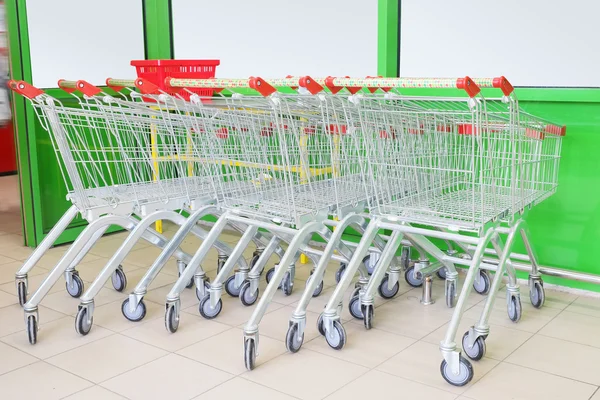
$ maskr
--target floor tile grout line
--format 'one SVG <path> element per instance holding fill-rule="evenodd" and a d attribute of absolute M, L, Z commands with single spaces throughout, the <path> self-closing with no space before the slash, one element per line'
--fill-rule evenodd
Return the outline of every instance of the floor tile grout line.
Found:
<path fill-rule="evenodd" d="M 442 389 L 438 387 L 406 377 L 398 376 L 400 375 L 395 375 L 392 373 L 378 369 L 373 368 L 372 371 L 378 372 L 381 373 L 398 378 L 413 382 L 424 386 L 442 391 L 446 393 L 452 394 L 455 395 L 460 396 L 463 394 L 457 394 L 453 392 Z"/>
<path fill-rule="evenodd" d="M 558 377 L 580 383 L 592 386 L 599 386 L 598 384 L 589 382 L 583 381 L 569 377 L 568 377 L 551 372 L 546 371 L 537 369 L 532 367 L 505 360 L 505 361 L 502 362 L 510 365 L 524 368 L 529 370 L 538 372 L 554 376 L 554 377 Z"/>
<path fill-rule="evenodd" d="M 373 370 L 371 369 L 366 369 L 368 370 L 362 373 L 358 376 L 350 381 L 344 384 L 338 388 L 329 393 L 319 399 L 322 400 L 323 400 L 337 392 L 338 392 L 350 384 L 359 379 L 367 374 Z"/>
<path fill-rule="evenodd" d="M 113 391 L 97 384 L 94 384 L 94 386 L 88 387 L 70 394 L 66 396 L 60 398 L 60 400 L 68 399 L 68 398 L 72 396 L 90 389 L 95 387 L 99 387 L 107 391 L 115 394 L 116 395 L 128 400 L 132 400 L 128 397 L 124 395 Z"/>
<path fill-rule="evenodd" d="M 596 393 L 598 393 L 598 392 L 600 388 L 600 387 L 597 387 L 596 389 L 589 398 L 588 400 L 592 400 Z"/>
<path fill-rule="evenodd" d="M 539 332 L 535 334 L 534 333 L 534 337 L 536 335 L 546 338 L 561 341 L 568 343 L 584 346 L 594 349 L 596 349 L 600 350 L 600 345 L 596 346 L 591 345 L 567 339 L 562 338 L 540 333 Z"/>
<path fill-rule="evenodd" d="M 253 381 L 242 376 L 238 375 L 237 377 L 246 381 L 266 388 L 277 392 L 293 398 L 296 399 L 301 400 L 301 398 L 279 390 L 272 387 L 266 385 L 262 383 Z"/>

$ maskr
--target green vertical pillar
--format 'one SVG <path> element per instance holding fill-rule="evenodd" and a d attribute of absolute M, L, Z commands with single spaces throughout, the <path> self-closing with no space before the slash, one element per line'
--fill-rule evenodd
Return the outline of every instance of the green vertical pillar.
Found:
<path fill-rule="evenodd" d="M 173 46 L 172 21 L 171 0 L 143 0 L 144 24 L 145 52 L 146 59 L 174 59 Z"/>
<path fill-rule="evenodd" d="M 377 70 L 379 76 L 388 77 L 397 77 L 399 74 L 399 34 L 400 0 L 378 0 L 378 66 Z"/>

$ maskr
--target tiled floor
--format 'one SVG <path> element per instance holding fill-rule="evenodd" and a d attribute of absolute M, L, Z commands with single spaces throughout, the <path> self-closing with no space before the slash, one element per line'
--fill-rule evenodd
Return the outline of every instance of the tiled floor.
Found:
<path fill-rule="evenodd" d="M 448 385 L 439 374 L 440 353 L 438 345 L 451 314 L 442 301 L 424 308 L 418 301 L 420 292 L 401 282 L 401 293 L 392 301 L 377 300 L 374 329 L 367 331 L 345 311 L 343 317 L 349 341 L 341 352 L 330 349 L 316 331 L 315 320 L 333 289 L 333 273 L 327 273 L 324 293 L 310 304 L 304 347 L 298 354 L 288 354 L 283 341 L 288 319 L 301 293 L 305 271 L 299 270 L 295 293 L 286 298 L 279 292 L 260 326 L 258 367 L 249 373 L 245 370 L 242 357 L 242 326 L 253 311 L 225 295 L 223 313 L 213 321 L 199 317 L 194 291 L 186 290 L 183 296 L 181 326 L 176 334 L 168 334 L 164 327 L 164 298 L 177 273 L 173 262 L 160 274 L 145 299 L 148 311 L 143 322 L 133 323 L 124 319 L 119 309 L 126 295 L 117 293 L 108 285 L 97 299 L 93 330 L 83 338 L 74 331 L 74 317 L 79 302 L 65 294 L 63 282 L 57 283 L 40 308 L 41 326 L 38 343 L 33 347 L 27 342 L 21 309 L 18 305 L 13 282 L 14 274 L 31 250 L 22 246 L 18 210 L 10 208 L 0 212 L 0 399 L 87 399 L 349 399 L 382 398 L 482 400 L 493 399 L 600 399 L 598 365 L 600 357 L 600 299 L 547 290 L 546 307 L 536 311 L 527 302 L 527 289 L 523 288 L 523 319 L 516 325 L 508 319 L 501 298 L 495 305 L 485 359 L 474 363 L 475 377 L 468 386 L 459 388 Z M 78 268 L 84 281 L 89 284 L 124 238 L 123 233 L 104 238 Z M 151 247 L 140 243 L 125 264 L 130 290 L 158 253 Z M 45 262 L 31 272 L 30 283 L 34 288 L 66 249 L 61 247 L 50 250 Z M 474 322 L 482 307 L 483 297 L 473 294 L 459 331 L 460 335 Z M 205 267 L 213 277 L 216 261 L 213 253 Z M 442 286 L 434 285 L 434 296 L 440 298 Z M 185 245 L 190 252 L 196 244 L 192 238 Z M 225 240 L 234 243 L 236 237 L 226 234 Z"/>

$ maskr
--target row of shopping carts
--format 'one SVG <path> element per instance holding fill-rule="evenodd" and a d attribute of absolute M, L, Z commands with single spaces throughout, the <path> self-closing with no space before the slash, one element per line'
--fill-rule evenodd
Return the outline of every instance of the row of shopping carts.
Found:
<path fill-rule="evenodd" d="M 316 324 L 330 347 L 342 350 L 348 338 L 340 319 L 345 294 L 359 275 L 347 304 L 353 318 L 362 319 L 367 330 L 373 326 L 375 294 L 392 299 L 398 292 L 401 273 L 412 287 L 423 286 L 423 304 L 430 304 L 432 274 L 444 278 L 446 305 L 455 309 L 442 344 L 442 376 L 453 385 L 466 385 L 474 375 L 471 363 L 458 352 L 455 337 L 471 289 L 488 296 L 478 323 L 462 336 L 462 350 L 472 360 L 480 360 L 485 354 L 490 314 L 503 278 L 507 274 L 507 308 L 509 318 L 517 323 L 521 315 L 519 288 L 510 256 L 517 233 L 523 238 L 533 268 L 529 279 L 531 303 L 537 308 L 544 304 L 544 288 L 524 219 L 529 209 L 557 190 L 561 143 L 565 129 L 520 110 L 512 86 L 505 78 L 485 79 L 364 78 L 312 78 L 307 76 L 278 79 L 189 79 L 167 78 L 165 82 L 109 79 L 106 84 L 117 91 L 113 95 L 84 81 L 60 81 L 58 85 L 78 98 L 77 106 L 69 105 L 24 82 L 10 81 L 10 88 L 28 98 L 50 137 L 73 205 L 17 273 L 17 290 L 24 309 L 29 342 L 36 343 L 39 323 L 38 304 L 64 274 L 68 293 L 81 299 L 74 327 L 83 336 L 93 328 L 94 297 L 110 278 L 116 290 L 124 291 L 127 279 L 120 264 L 141 238 L 160 248 L 161 253 L 122 305 L 122 314 L 131 321 L 143 320 L 146 310 L 143 299 L 150 285 L 171 257 L 177 258 L 180 276 L 166 297 L 165 327 L 175 333 L 180 322 L 180 295 L 186 287 L 195 287 L 201 316 L 214 319 L 222 312 L 222 289 L 248 306 L 257 303 L 243 333 L 245 366 L 253 370 L 258 352 L 260 322 L 278 289 L 292 294 L 297 261 L 304 253 L 314 264 L 302 296 L 289 320 L 285 346 L 291 352 L 298 352 L 303 344 L 308 303 L 322 292 L 324 273 L 332 260 L 340 262 L 336 286 Z M 28 298 L 27 275 L 78 212 L 90 222 L 38 289 Z M 130 233 L 85 293 L 76 269 L 79 262 L 111 225 L 120 225 Z M 461 88 L 466 97 L 403 96 L 402 88 Z M 211 282 L 201 266 L 212 248 L 219 252 L 217 274 Z M 170 239 L 150 228 L 158 220 L 169 220 L 179 227 Z M 276 254 L 280 262 L 265 274 L 269 285 L 259 297 L 259 280 L 271 255 Z M 202 241 L 193 255 L 181 250 L 181 243 L 190 233 Z M 226 229 L 236 229 L 242 236 L 233 248 L 218 239 Z M 348 227 L 360 232 L 358 244 L 343 240 Z M 218 218 L 208 231 L 197 223 L 208 214 Z M 502 89 L 502 97 L 483 97 L 479 88 Z M 490 246 L 497 256 L 497 265 L 491 265 L 482 258 Z M 458 265 L 467 267 L 462 290 L 458 294 Z M 257 247 L 248 263 L 242 255 L 252 242 Z M 218 89 L 219 96 L 199 96 L 198 89 Z M 324 239 L 325 247 L 315 247 L 310 240 L 316 235 Z M 239 93 L 240 88 L 251 89 L 257 94 Z M 294 88 L 293 94 L 276 88 Z"/>

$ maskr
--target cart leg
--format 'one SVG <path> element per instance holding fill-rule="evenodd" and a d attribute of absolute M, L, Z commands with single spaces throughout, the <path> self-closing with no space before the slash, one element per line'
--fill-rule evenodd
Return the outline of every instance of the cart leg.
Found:
<path fill-rule="evenodd" d="M 531 244 L 529 237 L 529 229 L 527 223 L 524 221 L 521 225 L 520 233 L 530 260 L 530 262 L 532 269 L 530 273 L 528 285 L 529 285 L 530 297 L 531 304 L 536 308 L 540 308 L 544 305 L 545 299 L 545 294 L 542 277 L 539 271 L 539 266 L 537 256 L 534 248 Z"/>

